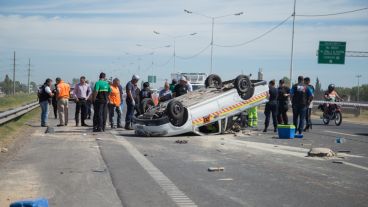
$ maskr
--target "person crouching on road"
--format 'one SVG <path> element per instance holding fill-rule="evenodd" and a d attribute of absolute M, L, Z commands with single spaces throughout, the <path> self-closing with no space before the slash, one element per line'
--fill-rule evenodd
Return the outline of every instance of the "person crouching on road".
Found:
<path fill-rule="evenodd" d="M 110 87 L 111 87 L 111 92 L 109 95 L 109 102 L 108 106 L 109 110 L 109 118 L 110 124 L 112 129 L 115 128 L 114 123 L 114 114 L 116 110 L 117 116 L 117 128 L 122 128 L 121 123 L 121 112 L 120 108 L 121 100 L 121 93 L 119 89 L 120 82 L 119 79 L 115 78 L 113 81 L 113 82 Z"/>
<path fill-rule="evenodd" d="M 308 87 L 304 84 L 304 80 L 303 76 L 299 76 L 298 79 L 298 83 L 294 85 L 291 89 L 290 94 L 292 102 L 293 116 L 293 123 L 296 127 L 296 131 L 300 134 L 302 134 L 303 130 L 306 113 L 306 109 L 309 100 L 312 95 L 312 93 Z M 298 124 L 298 120 L 299 118 L 299 122 Z"/>
<path fill-rule="evenodd" d="M 172 99 L 172 93 L 170 89 L 170 86 L 168 82 L 165 82 L 164 86 L 164 90 L 163 88 L 159 93 L 159 102 L 164 102 L 169 100 Z"/>
<path fill-rule="evenodd" d="M 99 76 L 99 81 L 96 82 L 94 88 L 92 100 L 94 104 L 93 130 L 95 132 L 100 132 L 105 131 L 106 122 L 107 116 L 107 107 L 109 92 L 110 94 L 111 90 L 109 83 L 106 80 L 106 74 L 102 72 Z"/>
<path fill-rule="evenodd" d="M 52 80 L 50 79 L 46 79 L 45 83 L 39 88 L 38 92 L 38 96 L 39 102 L 41 109 L 41 126 L 43 127 L 47 127 L 49 108 L 49 106 L 51 102 L 51 100 L 54 95 L 51 90 Z"/>
<path fill-rule="evenodd" d="M 131 81 L 128 82 L 126 86 L 126 99 L 127 109 L 125 123 L 125 129 L 130 130 L 134 129 L 131 126 L 134 113 L 136 103 L 135 99 L 136 100 L 138 96 L 137 91 L 137 84 L 139 80 L 139 76 L 137 75 L 133 75 Z"/>
<path fill-rule="evenodd" d="M 247 112 L 248 112 L 248 126 L 252 128 L 257 128 L 258 124 L 258 113 L 257 106 L 256 106 L 249 108 Z"/>
<path fill-rule="evenodd" d="M 263 131 L 263 132 L 267 132 L 268 127 L 270 122 L 270 116 L 272 112 L 272 119 L 274 128 L 274 132 L 277 132 L 277 97 L 278 93 L 276 88 L 275 87 L 275 81 L 273 80 L 272 79 L 269 83 L 268 101 L 266 104 L 264 113 L 266 117 L 265 118 L 265 127 Z"/>
<path fill-rule="evenodd" d="M 81 114 L 81 126 L 88 126 L 85 122 L 85 121 L 87 117 L 88 109 L 87 105 L 87 101 L 92 93 L 91 94 L 91 89 L 89 85 L 85 82 L 86 80 L 87 79 L 83 76 L 81 76 L 80 79 L 80 83 L 77 83 L 74 88 L 74 94 L 73 94 L 75 101 L 76 104 L 75 117 L 76 126 L 79 126 L 79 114 Z"/>
<path fill-rule="evenodd" d="M 61 122 L 57 125 L 58 127 L 63 126 L 67 126 L 68 122 L 68 104 L 70 93 L 70 86 L 58 77 L 57 79 L 56 77 L 57 89 L 57 102 L 58 108 L 59 122 Z"/>

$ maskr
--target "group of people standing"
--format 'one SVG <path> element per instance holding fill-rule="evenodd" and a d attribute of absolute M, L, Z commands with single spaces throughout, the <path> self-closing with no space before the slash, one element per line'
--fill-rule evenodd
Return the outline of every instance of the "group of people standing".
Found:
<path fill-rule="evenodd" d="M 105 131 L 105 129 L 108 115 L 111 128 L 124 128 L 128 130 L 132 130 L 132 125 L 134 114 L 138 115 L 142 113 L 139 106 L 142 100 L 146 98 L 152 98 L 152 92 L 148 82 L 143 83 L 142 89 L 139 89 L 138 84 L 140 77 L 134 74 L 131 79 L 125 86 L 126 100 L 126 109 L 125 126 L 121 125 L 122 120 L 123 98 L 124 91 L 119 79 L 116 78 L 111 81 L 106 80 L 106 74 L 102 72 L 99 76 L 99 80 L 91 87 L 85 77 L 81 76 L 78 83 L 74 86 L 72 93 L 70 85 L 59 78 L 56 78 L 56 82 L 52 90 L 52 79 L 46 79 L 45 83 L 39 88 L 38 95 L 39 101 L 41 108 L 41 126 L 46 127 L 48 120 L 49 107 L 52 103 L 55 118 L 59 117 L 59 122 L 58 127 L 67 126 L 68 122 L 69 99 L 72 98 L 76 104 L 75 107 L 75 120 L 76 126 L 90 126 L 86 123 L 86 119 L 90 119 L 91 115 L 92 107 L 94 112 L 93 117 L 93 131 L 98 132 Z M 175 97 L 182 96 L 193 89 L 190 84 L 183 75 L 180 79 L 178 84 L 176 80 L 172 80 L 172 83 L 165 82 L 164 87 L 159 93 L 157 102 L 167 101 Z M 115 112 L 117 116 L 115 125 L 114 121 Z"/>
<path fill-rule="evenodd" d="M 296 132 L 300 134 L 304 131 L 308 130 L 312 127 L 311 118 L 311 111 L 313 104 L 312 102 L 314 97 L 314 87 L 310 83 L 310 78 L 308 77 L 299 76 L 297 84 L 293 85 L 291 89 L 285 85 L 284 80 L 280 80 L 278 88 L 276 88 L 274 79 L 270 81 L 269 84 L 268 98 L 269 100 L 266 104 L 264 113 L 266 118 L 265 119 L 265 127 L 263 132 L 267 132 L 270 123 L 270 119 L 272 115 L 272 119 L 274 128 L 274 132 L 277 132 L 277 124 L 289 124 L 287 113 L 289 109 L 289 100 L 291 100 L 292 111 L 293 115 L 293 123 L 296 128 Z M 304 129 L 305 122 L 306 124 Z"/>

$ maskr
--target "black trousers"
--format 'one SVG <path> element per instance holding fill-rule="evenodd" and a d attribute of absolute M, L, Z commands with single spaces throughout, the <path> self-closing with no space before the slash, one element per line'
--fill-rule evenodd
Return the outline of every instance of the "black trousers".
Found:
<path fill-rule="evenodd" d="M 53 111 L 55 119 L 57 118 L 57 101 L 55 100 L 56 101 L 52 100 Z"/>
<path fill-rule="evenodd" d="M 91 113 L 92 109 L 91 111 L 92 106 L 92 102 L 89 100 L 88 99 L 86 103 L 87 107 L 87 117 L 90 118 L 91 117 Z"/>
<path fill-rule="evenodd" d="M 283 124 L 287 125 L 288 123 L 288 118 L 287 114 L 288 108 L 289 110 L 288 103 L 286 102 L 281 102 L 281 100 L 278 104 L 278 109 L 277 116 L 278 124 Z"/>
<path fill-rule="evenodd" d="M 117 116 L 117 126 L 121 126 L 121 113 L 120 106 L 116 106 L 112 104 L 108 104 L 109 114 L 109 121 L 111 126 L 115 125 L 114 124 L 114 114 L 116 110 Z"/>
<path fill-rule="evenodd" d="M 81 114 L 81 124 L 83 125 L 85 124 L 85 120 L 87 116 L 87 104 L 86 100 L 81 99 L 80 98 L 78 102 L 76 102 L 76 103 L 75 120 L 77 125 L 79 122 L 79 114 Z"/>
<path fill-rule="evenodd" d="M 311 114 L 312 108 L 307 108 L 306 113 L 306 118 L 305 116 L 306 120 L 306 129 L 311 129 L 312 127 Z"/>
<path fill-rule="evenodd" d="M 273 125 L 276 130 L 277 126 L 277 103 L 270 103 L 270 102 L 266 104 L 264 113 L 266 117 L 265 118 L 265 128 L 267 129 L 269 125 L 270 121 L 270 115 L 272 114 Z"/>
<path fill-rule="evenodd" d="M 107 115 L 107 103 L 105 102 L 95 101 L 94 106 L 93 126 L 93 128 L 96 130 L 105 130 Z"/>

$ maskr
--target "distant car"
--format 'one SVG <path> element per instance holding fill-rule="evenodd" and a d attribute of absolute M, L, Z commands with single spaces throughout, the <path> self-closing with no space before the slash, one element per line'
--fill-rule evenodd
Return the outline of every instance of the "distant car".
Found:
<path fill-rule="evenodd" d="M 235 79 L 223 82 L 219 76 L 213 74 L 207 77 L 205 83 L 205 87 L 173 99 L 167 102 L 162 102 L 156 107 L 151 107 L 144 113 L 133 119 L 133 125 L 136 134 L 146 136 L 173 136 L 190 132 L 201 135 L 212 133 L 222 133 L 231 127 L 230 118 L 250 108 L 267 102 L 267 95 L 268 89 L 267 82 L 262 80 L 250 80 L 248 76 L 240 75 Z"/>

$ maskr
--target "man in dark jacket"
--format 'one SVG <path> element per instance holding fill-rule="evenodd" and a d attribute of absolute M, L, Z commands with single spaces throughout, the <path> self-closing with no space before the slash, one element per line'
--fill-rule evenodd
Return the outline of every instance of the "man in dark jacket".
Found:
<path fill-rule="evenodd" d="M 314 90 L 314 86 L 310 84 L 310 79 L 311 78 L 307 77 L 303 79 L 308 88 L 311 92 L 312 94 L 308 102 L 306 112 L 306 126 L 304 130 L 305 131 L 312 129 L 311 113 L 313 106 Z"/>
<path fill-rule="evenodd" d="M 39 88 L 38 92 L 38 96 L 39 102 L 41 109 L 41 126 L 43 127 L 47 127 L 48 116 L 49 108 L 49 104 L 51 104 L 51 100 L 54 95 L 51 90 L 52 80 L 48 78 L 43 85 Z"/>
<path fill-rule="evenodd" d="M 288 123 L 288 119 L 287 112 L 289 108 L 288 106 L 288 102 L 290 94 L 290 90 L 289 87 L 286 86 L 283 79 L 281 79 L 280 81 L 279 79 L 278 95 L 277 99 L 278 103 L 278 113 L 277 117 L 278 121 L 278 124 L 283 124 L 287 125 Z"/>
<path fill-rule="evenodd" d="M 298 79 L 298 83 L 294 85 L 291 89 L 290 93 L 292 102 L 293 116 L 293 124 L 295 125 L 296 129 L 299 134 L 302 134 L 304 126 L 304 124 L 306 113 L 306 109 L 310 100 L 312 96 L 312 93 L 308 87 L 304 84 L 304 80 L 303 76 L 299 76 Z"/>
<path fill-rule="evenodd" d="M 263 131 L 263 132 L 267 132 L 270 120 L 270 115 L 272 114 L 273 125 L 274 127 L 274 132 L 277 132 L 277 97 L 278 93 L 276 88 L 275 87 L 275 81 L 273 80 L 272 79 L 269 83 L 269 88 L 268 97 L 269 101 L 266 104 L 264 113 L 266 117 L 265 118 L 265 128 Z"/>

